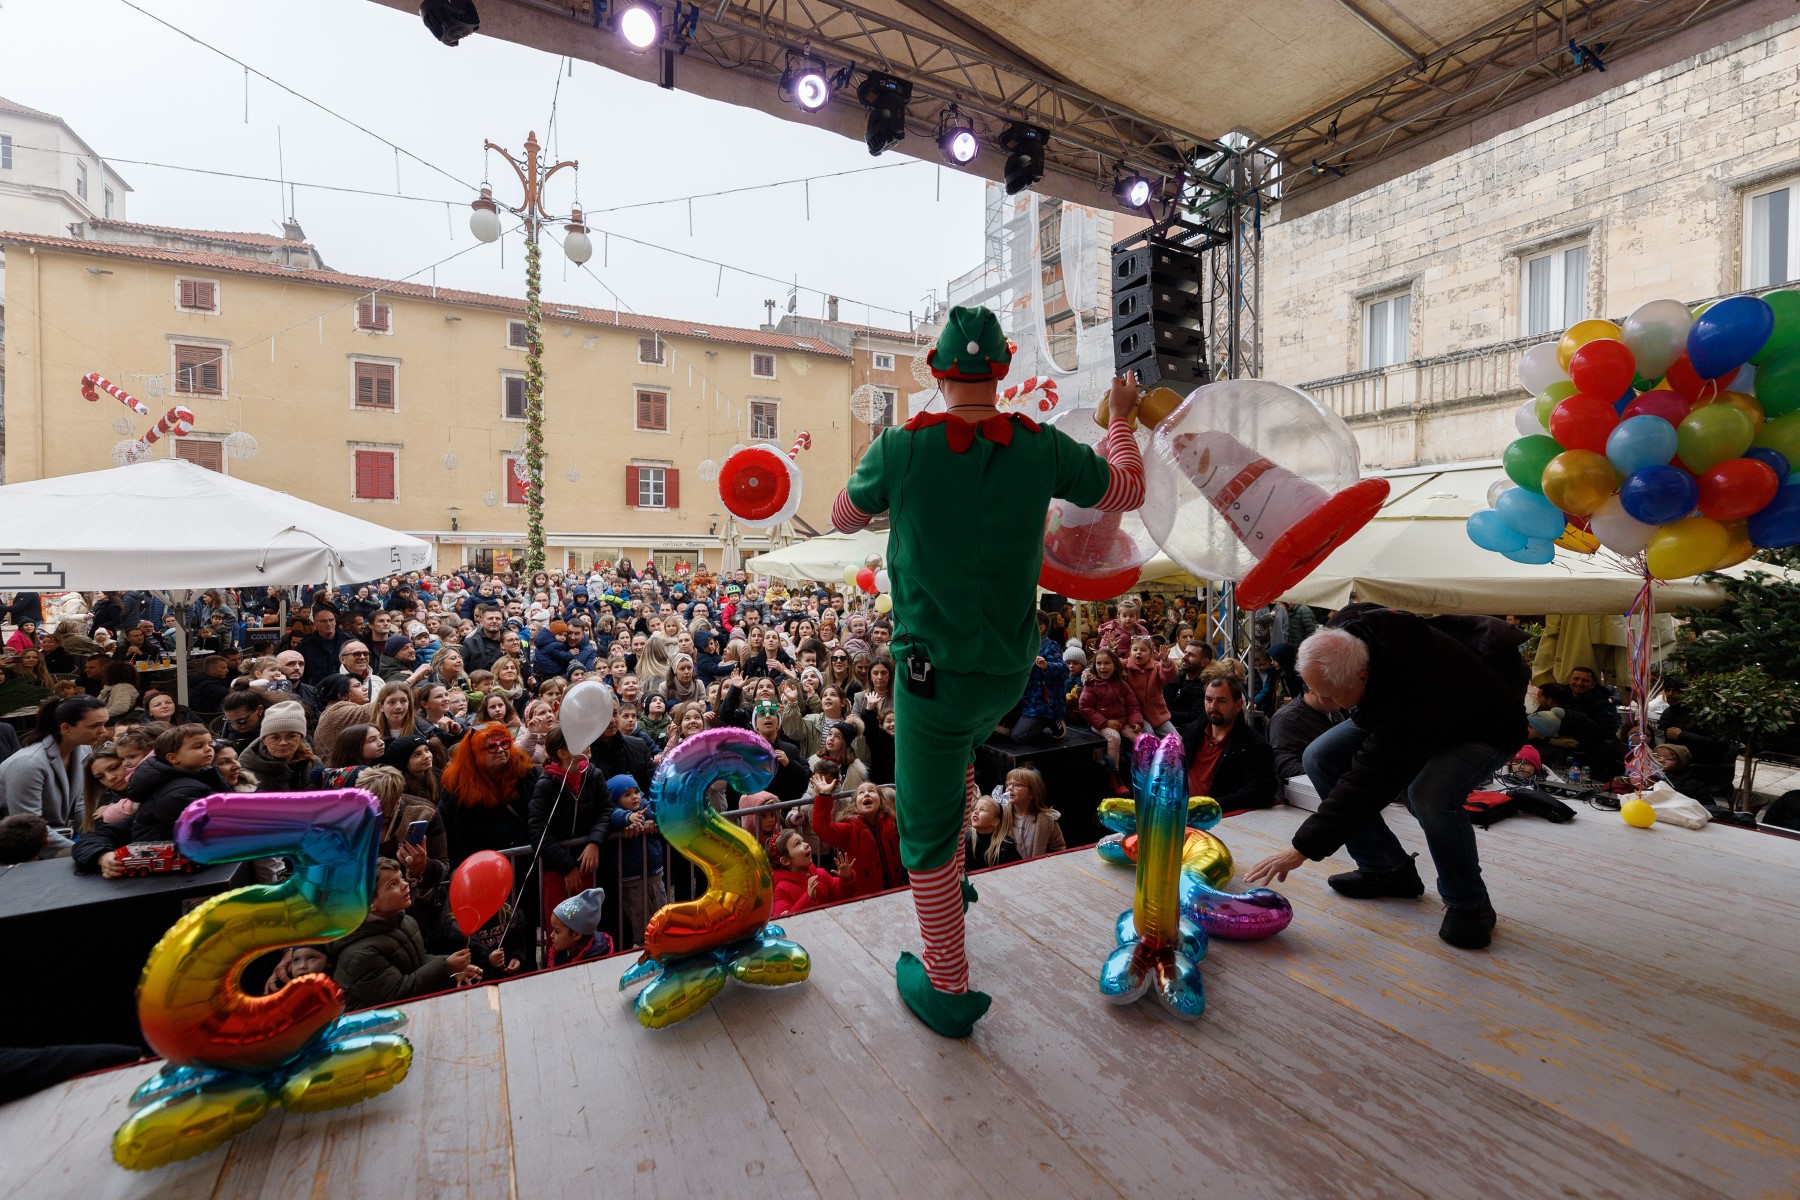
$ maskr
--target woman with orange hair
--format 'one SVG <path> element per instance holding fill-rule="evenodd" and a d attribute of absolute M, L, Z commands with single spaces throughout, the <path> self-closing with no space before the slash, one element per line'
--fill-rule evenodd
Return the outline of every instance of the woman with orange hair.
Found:
<path fill-rule="evenodd" d="M 528 844 L 528 809 L 537 774 L 528 754 L 516 746 L 512 735 L 502 723 L 488 723 L 476 727 L 459 742 L 440 781 L 440 806 L 453 867 L 479 850 L 501 850 Z"/>

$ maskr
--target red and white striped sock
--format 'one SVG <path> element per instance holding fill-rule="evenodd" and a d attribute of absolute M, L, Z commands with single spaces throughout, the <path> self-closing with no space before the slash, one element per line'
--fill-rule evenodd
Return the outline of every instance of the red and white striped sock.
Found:
<path fill-rule="evenodd" d="M 968 991 L 968 967 L 965 950 L 965 933 L 961 888 L 962 862 L 960 854 L 936 870 L 910 872 L 910 881 L 924 947 L 923 963 L 934 988 L 944 993 L 963 993 Z"/>

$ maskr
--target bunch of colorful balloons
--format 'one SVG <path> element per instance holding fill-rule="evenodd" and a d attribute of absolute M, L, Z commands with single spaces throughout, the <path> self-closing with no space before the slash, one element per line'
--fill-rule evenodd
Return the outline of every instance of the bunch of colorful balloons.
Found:
<path fill-rule="evenodd" d="M 1642 555 L 1645 571 L 1654 579 L 1676 579 L 1742 562 L 1758 549 L 1800 545 L 1800 353 L 1800 290 L 1782 290 L 1763 297 L 1736 296 L 1691 310 L 1676 300 L 1656 300 L 1639 307 L 1620 324 L 1590 319 L 1571 326 L 1557 342 L 1535 345 L 1521 357 L 1520 382 L 1533 396 L 1514 415 L 1520 437 L 1504 451 L 1506 475 L 1489 493 L 1490 507 L 1469 517 L 1467 534 L 1477 545 L 1522 563 L 1549 563 L 1557 546 L 1584 554 L 1603 547 L 1629 559 Z"/>
<path fill-rule="evenodd" d="M 875 596 L 874 606 L 877 612 L 885 614 L 892 609 L 891 580 L 889 572 L 881 566 L 881 559 L 877 556 L 871 556 L 861 568 L 853 564 L 846 566 L 843 576 L 846 586 L 854 586 L 866 594 Z"/>

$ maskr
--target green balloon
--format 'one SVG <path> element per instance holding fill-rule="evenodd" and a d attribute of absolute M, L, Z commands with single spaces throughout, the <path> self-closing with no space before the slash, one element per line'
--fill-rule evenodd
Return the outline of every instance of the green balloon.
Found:
<path fill-rule="evenodd" d="M 1767 421 L 1755 441 L 1755 445 L 1776 450 L 1788 458 L 1790 463 L 1800 462 L 1800 412 Z"/>
<path fill-rule="evenodd" d="M 1697 408 L 1678 424 L 1678 455 L 1685 466 L 1696 474 L 1701 474 L 1717 464 L 1739 456 L 1750 447 L 1755 436 L 1755 428 L 1750 418 L 1741 410 L 1726 404 L 1712 404 Z"/>
<path fill-rule="evenodd" d="M 1755 396 L 1767 417 L 1772 418 L 1783 416 L 1800 409 L 1800 352 L 1789 352 L 1764 361 L 1756 370 L 1753 388 Z M 1789 293 L 1799 297 L 1800 293 Z"/>
<path fill-rule="evenodd" d="M 1550 436 L 1534 435 L 1517 439 L 1505 449 L 1503 459 L 1506 473 L 1517 485 L 1541 494 L 1543 472 L 1549 462 L 1563 452 L 1563 448 Z"/>
<path fill-rule="evenodd" d="M 1774 312 L 1774 327 L 1769 339 L 1749 361 L 1760 367 L 1800 348 L 1800 290 L 1784 289 L 1766 294 L 1763 298 Z M 1757 387 L 1760 395 L 1760 377 Z"/>
<path fill-rule="evenodd" d="M 1549 425 L 1550 415 L 1561 401 L 1576 394 L 1578 390 L 1571 381 L 1559 381 L 1548 386 L 1536 399 L 1536 415 L 1540 423 L 1547 429 Z"/>

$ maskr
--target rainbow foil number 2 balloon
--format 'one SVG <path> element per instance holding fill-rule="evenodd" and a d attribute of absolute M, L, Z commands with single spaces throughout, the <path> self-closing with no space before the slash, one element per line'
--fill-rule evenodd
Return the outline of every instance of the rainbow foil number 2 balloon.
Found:
<path fill-rule="evenodd" d="M 203 902 L 174 925 L 151 952 L 140 980 L 137 1003 L 144 1039 L 167 1063 L 130 1098 L 134 1111 L 113 1137 L 114 1158 L 127 1169 L 150 1169 L 214 1149 L 257 1123 L 277 1107 L 311 1113 L 356 1103 L 395 1087 L 408 1074 L 412 1046 L 394 1032 L 406 1019 L 396 1010 L 376 1010 L 345 1016 L 343 991 L 326 975 L 302 975 L 269 996 L 247 996 L 238 983 L 247 962 L 272 949 L 331 941 L 354 930 L 366 917 L 373 890 L 380 829 L 379 801 L 364 790 L 349 789 L 316 793 L 218 794 L 193 803 L 178 819 L 175 834 L 179 851 L 199 863 L 225 863 L 280 856 L 294 863 L 293 875 L 280 884 L 237 888 Z"/>

